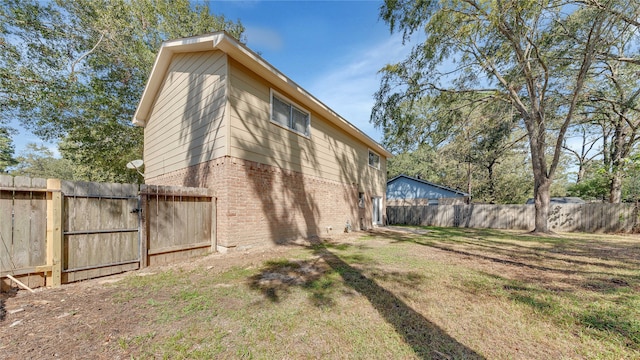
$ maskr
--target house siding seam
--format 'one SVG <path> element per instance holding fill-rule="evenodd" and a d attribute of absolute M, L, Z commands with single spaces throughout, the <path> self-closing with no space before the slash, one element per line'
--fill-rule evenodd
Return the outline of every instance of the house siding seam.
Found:
<path fill-rule="evenodd" d="M 371 197 L 377 194 L 365 193 L 365 208 L 358 208 L 358 189 L 356 184 L 343 183 L 230 156 L 224 156 L 207 162 L 145 180 L 147 184 L 175 185 L 212 188 L 218 200 L 217 218 L 218 249 L 223 252 L 291 243 L 297 240 L 342 233 L 348 220 L 354 230 L 371 228 Z"/>

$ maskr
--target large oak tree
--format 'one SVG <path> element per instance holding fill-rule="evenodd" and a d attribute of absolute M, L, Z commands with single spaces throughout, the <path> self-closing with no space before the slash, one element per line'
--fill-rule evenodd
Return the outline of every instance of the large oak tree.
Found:
<path fill-rule="evenodd" d="M 592 74 L 594 62 L 605 56 L 617 62 L 626 60 L 609 53 L 621 23 L 637 28 L 639 3 L 619 0 L 597 1 L 547 1 L 421 0 L 386 0 L 381 9 L 381 17 L 389 24 L 392 31 L 401 30 L 408 41 L 416 32 L 422 32 L 419 42 L 405 61 L 384 67 L 371 121 L 384 128 L 403 127 L 401 109 L 430 93 L 469 93 L 482 94 L 493 101 L 508 103 L 516 109 L 527 135 L 532 168 L 536 214 L 535 232 L 549 232 L 547 220 L 549 210 L 550 188 L 559 166 L 566 132 L 570 125 L 575 124 L 579 105 L 585 94 L 585 85 Z M 632 60 L 634 54 L 626 54 Z"/>

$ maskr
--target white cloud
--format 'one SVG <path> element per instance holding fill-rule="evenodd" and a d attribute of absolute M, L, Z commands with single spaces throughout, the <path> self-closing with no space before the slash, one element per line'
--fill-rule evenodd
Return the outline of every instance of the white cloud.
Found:
<path fill-rule="evenodd" d="M 248 40 L 248 47 L 257 51 L 280 51 L 283 47 L 284 42 L 280 34 L 276 31 L 272 29 L 264 27 L 246 26 L 245 31 L 245 35 Z"/>
<path fill-rule="evenodd" d="M 382 140 L 382 133 L 369 122 L 372 108 L 374 104 L 373 94 L 379 89 L 380 76 L 377 72 L 386 64 L 396 62 L 405 58 L 410 50 L 410 45 L 402 46 L 401 35 L 389 37 L 386 41 L 378 43 L 369 48 L 357 49 L 337 61 L 334 69 L 327 73 L 318 74 L 315 81 L 311 81 L 310 92 L 332 109 L 374 139 L 378 141 Z"/>

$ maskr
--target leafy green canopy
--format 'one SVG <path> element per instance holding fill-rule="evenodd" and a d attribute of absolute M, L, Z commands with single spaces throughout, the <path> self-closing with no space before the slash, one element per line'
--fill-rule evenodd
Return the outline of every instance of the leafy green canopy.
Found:
<path fill-rule="evenodd" d="M 56 158 L 52 150 L 43 145 L 38 145 L 34 143 L 29 143 L 26 147 L 16 158 L 17 164 L 10 174 L 14 176 L 23 176 L 45 178 L 72 179 L 74 177 L 72 164 L 69 160 L 62 158 Z"/>
<path fill-rule="evenodd" d="M 17 163 L 13 156 L 14 152 L 14 148 L 13 143 L 10 137 L 10 130 L 4 127 L 0 127 L 0 173 L 6 172 L 7 168 L 16 164 Z"/>
<path fill-rule="evenodd" d="M 637 35 L 639 3 L 616 0 L 599 2 L 590 0 L 576 1 L 547 0 L 543 1 L 427 0 L 386 0 L 381 9 L 381 16 L 393 30 L 400 29 L 406 41 L 416 32 L 423 31 L 424 41 L 415 46 L 405 61 L 389 65 L 382 69 L 382 79 L 371 118 L 372 122 L 385 130 L 385 135 L 392 128 L 406 128 L 403 108 L 410 107 L 423 97 L 445 93 L 482 95 L 495 102 L 503 102 L 512 106 L 517 112 L 528 139 L 536 210 L 536 231 L 548 232 L 547 220 L 550 188 L 559 166 L 565 135 L 570 125 L 576 123 L 576 114 L 585 92 L 585 83 L 594 76 L 593 64 L 605 57 L 617 61 L 624 61 L 610 51 L 622 32 L 634 31 Z"/>
<path fill-rule="evenodd" d="M 59 140 L 61 155 L 73 163 L 75 177 L 95 181 L 134 181 L 137 175 L 125 168 L 125 163 L 142 156 L 143 142 L 142 129 L 133 127 L 131 120 L 154 62 L 156 53 L 164 40 L 224 30 L 242 40 L 244 28 L 240 23 L 227 20 L 222 16 L 212 15 L 208 5 L 193 5 L 186 0 L 58 0 L 46 3 L 32 0 L 0 0 L 0 108 L 0 124 L 15 119 L 44 140 Z"/>

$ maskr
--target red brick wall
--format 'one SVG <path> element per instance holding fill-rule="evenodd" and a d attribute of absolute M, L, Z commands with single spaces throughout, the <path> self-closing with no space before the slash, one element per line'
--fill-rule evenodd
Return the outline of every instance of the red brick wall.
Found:
<path fill-rule="evenodd" d="M 221 250 L 269 246 L 317 236 L 325 236 L 343 232 L 347 221 L 358 231 L 361 217 L 370 219 L 370 194 L 365 194 L 366 204 L 365 210 L 358 207 L 358 191 L 355 184 L 345 184 L 274 167 L 255 162 L 226 156 L 204 163 L 147 180 L 147 184 L 164 185 L 175 185 L 195 187 L 208 187 L 215 190 L 218 201 L 217 215 L 218 245 Z"/>

